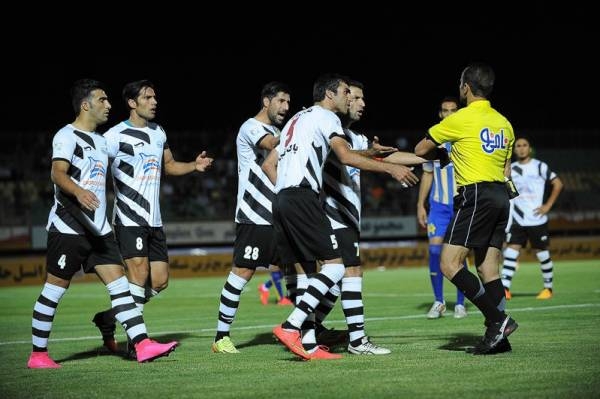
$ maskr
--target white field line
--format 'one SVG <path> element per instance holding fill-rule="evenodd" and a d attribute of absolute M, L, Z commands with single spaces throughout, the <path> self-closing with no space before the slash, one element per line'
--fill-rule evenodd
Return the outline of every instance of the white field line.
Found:
<path fill-rule="evenodd" d="M 600 303 L 583 303 L 585 304 L 563 305 L 536 307 L 511 308 L 509 313 L 524 312 L 537 312 L 583 308 L 600 307 Z M 202 328 L 204 329 L 169 331 L 153 331 L 152 335 L 156 336 L 158 335 L 177 334 L 212 333 L 216 330 L 213 328 Z M 414 319 L 419 319 L 424 318 L 424 313 L 401 316 L 365 318 L 366 322 L 399 320 Z M 50 339 L 50 342 L 66 342 L 71 341 L 100 340 L 99 335 L 87 336 L 67 338 Z M 270 324 L 266 325 L 240 326 L 234 327 L 237 330 L 270 329 L 275 325 Z M 31 344 L 31 339 L 26 340 L 14 341 L 0 341 L 0 346 L 23 344 Z M 345 320 L 327 320 L 328 324 L 345 324 Z M 479 311 L 469 310 L 469 314 L 479 314 Z M 124 334 L 115 334 L 118 336 Z"/>

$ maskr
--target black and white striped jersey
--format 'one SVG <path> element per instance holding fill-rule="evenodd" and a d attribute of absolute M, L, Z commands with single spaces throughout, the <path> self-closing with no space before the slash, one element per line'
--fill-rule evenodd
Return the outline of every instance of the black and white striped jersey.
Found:
<path fill-rule="evenodd" d="M 325 160 L 330 150 L 330 139 L 335 136 L 344 136 L 340 119 L 335 113 L 320 106 L 314 105 L 307 109 L 300 111 L 290 119 L 283 129 L 280 143 L 277 148 L 279 155 L 277 171 L 277 181 L 275 187 L 276 193 L 284 189 L 294 187 L 303 187 L 312 189 L 315 193 L 320 194 L 323 180 L 322 171 Z"/>
<path fill-rule="evenodd" d="M 548 221 L 547 215 L 535 215 L 534 210 L 543 204 L 544 196 L 544 191 L 546 183 L 556 178 L 556 173 L 552 172 L 546 163 L 532 158 L 529 162 L 525 163 L 513 162 L 511 165 L 511 177 L 520 195 L 511 201 L 511 219 L 515 221 L 522 226 L 535 226 L 543 224 Z"/>
<path fill-rule="evenodd" d="M 323 193 L 325 197 L 324 207 L 333 229 L 351 228 L 360 233 L 361 200 L 360 177 L 360 169 L 353 167 L 341 164 L 335 153 L 330 152 L 326 160 L 323 172 Z M 349 129 L 344 129 L 346 139 L 349 143 L 349 147 L 353 150 L 364 150 L 368 149 L 368 140 L 366 136 L 354 132 Z"/>
<path fill-rule="evenodd" d="M 272 204 L 275 195 L 273 185 L 261 168 L 262 164 L 269 153 L 257 145 L 266 135 L 279 135 L 279 130 L 275 127 L 261 122 L 254 118 L 250 118 L 241 126 L 236 139 L 238 166 L 238 180 L 237 203 L 235 217 L 235 222 L 241 224 L 271 225 L 273 221 L 272 210 Z"/>
<path fill-rule="evenodd" d="M 107 141 L 109 158 L 113 158 L 111 169 L 115 193 L 115 204 L 113 212 L 113 221 L 114 225 L 161 227 L 162 223 L 159 200 L 160 192 L 160 183 L 164 150 L 168 148 L 166 133 L 159 124 L 151 123 L 142 128 L 135 127 L 124 121 L 113 127 L 104 134 Z"/>
<path fill-rule="evenodd" d="M 82 207 L 74 196 L 64 193 L 58 186 L 54 184 L 54 204 L 49 214 L 47 226 L 47 231 L 68 234 L 84 235 L 90 233 L 96 236 L 106 235 L 112 231 L 106 216 L 106 177 L 108 165 L 107 147 L 105 138 L 94 132 L 81 131 L 70 124 L 57 131 L 53 139 L 52 161 L 63 160 L 70 164 L 68 174 L 72 181 L 84 189 L 93 192 L 101 203 L 95 211 L 90 211 Z"/>

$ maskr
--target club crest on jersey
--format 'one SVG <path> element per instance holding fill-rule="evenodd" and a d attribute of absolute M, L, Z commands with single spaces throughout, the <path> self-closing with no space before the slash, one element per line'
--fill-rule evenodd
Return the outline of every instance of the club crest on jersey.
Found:
<path fill-rule="evenodd" d="M 145 174 L 158 174 L 160 171 L 160 162 L 159 158 L 155 155 L 148 155 L 143 153 L 139 153 L 140 157 L 141 157 L 143 162 L 142 167 Z"/>
<path fill-rule="evenodd" d="M 484 152 L 488 154 L 492 154 L 496 149 L 506 149 L 508 143 L 508 139 L 504 135 L 504 131 L 502 128 L 499 133 L 494 133 L 488 128 L 483 128 L 480 133 L 480 138 L 482 142 L 482 148 Z"/>
<path fill-rule="evenodd" d="M 106 174 L 106 170 L 104 165 L 102 161 L 101 160 L 97 160 L 92 157 L 88 157 L 90 161 L 91 166 L 90 171 L 90 178 L 93 179 L 99 176 L 105 176 Z"/>

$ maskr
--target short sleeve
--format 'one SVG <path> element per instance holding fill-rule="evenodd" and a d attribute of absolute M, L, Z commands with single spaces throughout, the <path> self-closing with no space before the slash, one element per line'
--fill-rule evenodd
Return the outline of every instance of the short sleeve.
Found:
<path fill-rule="evenodd" d="M 110 158 L 114 158 L 117 156 L 119 149 L 119 142 L 118 133 L 116 133 L 116 131 L 111 129 L 104 134 L 104 138 L 106 139 L 108 157 Z"/>
<path fill-rule="evenodd" d="M 259 142 L 267 135 L 273 134 L 260 126 L 255 125 L 251 127 L 244 129 L 244 136 L 251 142 L 253 146 L 258 146 Z"/>
<path fill-rule="evenodd" d="M 162 135 L 163 143 L 163 151 L 169 149 L 169 144 L 168 144 L 166 131 L 164 129 L 161 125 L 158 125 L 158 129 L 159 129 Z"/>
<path fill-rule="evenodd" d="M 450 142 L 452 143 L 458 140 L 462 137 L 462 131 L 465 129 L 459 125 L 460 118 L 456 118 L 460 111 L 447 117 L 429 129 L 427 136 L 433 140 L 437 145 L 439 145 L 445 142 Z"/>
<path fill-rule="evenodd" d="M 423 171 L 432 173 L 434 169 L 434 166 L 432 161 L 429 161 L 422 164 Z"/>
<path fill-rule="evenodd" d="M 72 158 L 75 151 L 76 143 L 74 134 L 71 134 L 67 131 L 61 130 L 54 136 L 52 146 L 52 160 L 64 160 L 71 163 Z"/>
<path fill-rule="evenodd" d="M 320 131 L 324 139 L 328 143 L 330 143 L 331 139 L 336 136 L 345 137 L 342 126 L 341 121 L 338 116 L 331 112 L 329 116 L 322 122 L 325 122 L 321 125 L 321 129 Z"/>

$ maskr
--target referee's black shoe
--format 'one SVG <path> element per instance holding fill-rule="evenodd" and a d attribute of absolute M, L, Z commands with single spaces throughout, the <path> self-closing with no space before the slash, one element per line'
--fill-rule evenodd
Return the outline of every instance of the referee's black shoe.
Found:
<path fill-rule="evenodd" d="M 510 343 L 507 338 L 503 338 L 495 347 L 485 354 L 487 355 L 491 355 L 504 353 L 512 351 L 512 347 Z M 475 354 L 476 348 L 477 347 L 470 347 L 466 349 L 467 354 L 468 353 Z"/>
<path fill-rule="evenodd" d="M 469 352 L 475 355 L 481 355 L 501 353 L 498 349 L 503 349 L 504 352 L 512 349 L 507 339 L 507 337 L 515 331 L 518 327 L 516 321 L 509 316 L 506 316 L 502 322 L 494 322 L 489 325 L 481 342 Z M 502 348 L 497 348 L 504 339 L 506 342 L 502 344 Z"/>

